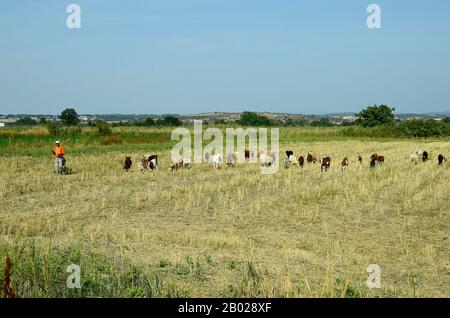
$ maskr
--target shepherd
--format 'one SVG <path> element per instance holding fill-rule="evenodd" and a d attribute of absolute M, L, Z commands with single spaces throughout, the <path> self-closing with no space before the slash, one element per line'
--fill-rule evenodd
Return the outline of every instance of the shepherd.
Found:
<path fill-rule="evenodd" d="M 65 167 L 65 162 L 64 153 L 65 155 L 64 149 L 61 145 L 60 141 L 57 141 L 56 140 L 54 149 L 52 151 L 53 155 L 55 155 L 55 172 L 58 174 L 62 174 L 63 170 L 64 165 Z"/>

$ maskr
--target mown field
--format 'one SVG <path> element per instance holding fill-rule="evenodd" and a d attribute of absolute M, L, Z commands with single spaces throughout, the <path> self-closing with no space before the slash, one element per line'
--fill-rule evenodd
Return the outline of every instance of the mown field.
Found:
<path fill-rule="evenodd" d="M 328 155 L 333 159 L 331 172 L 321 174 L 319 164 L 298 168 L 281 169 L 276 175 L 260 175 L 258 166 L 249 164 L 215 170 L 206 164 L 195 165 L 190 169 L 169 173 L 170 129 L 118 128 L 113 131 L 121 139 L 112 143 L 87 129 L 82 134 L 59 138 L 65 142 L 68 164 L 77 174 L 56 176 L 51 151 L 55 137 L 38 129 L 8 129 L 0 133 L 0 274 L 3 278 L 5 256 L 12 259 L 11 287 L 18 297 L 363 297 L 450 297 L 450 165 L 438 166 L 436 160 L 438 153 L 450 153 L 450 140 L 405 140 L 341 137 L 338 128 L 281 128 L 281 151 L 292 149 L 296 154 L 314 151 L 320 156 Z M 139 173 L 135 160 L 146 153 L 159 153 L 160 169 L 155 173 Z M 66 267 L 72 263 L 80 265 L 82 288 L 73 290 L 66 287 Z M 370 290 L 366 286 L 368 264 L 379 264 L 382 271 L 381 289 Z M 407 158 L 415 148 L 427 149 L 433 159 L 429 162 L 415 166 Z M 375 152 L 388 158 L 384 166 L 369 170 L 368 157 Z M 125 154 L 135 158 L 132 170 L 126 174 L 122 169 Z M 351 166 L 344 174 L 337 163 L 347 156 Z M 358 154 L 365 158 L 362 166 L 357 163 Z"/>

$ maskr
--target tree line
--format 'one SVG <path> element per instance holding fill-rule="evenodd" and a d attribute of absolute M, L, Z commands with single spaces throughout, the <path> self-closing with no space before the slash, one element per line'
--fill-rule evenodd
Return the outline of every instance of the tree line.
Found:
<path fill-rule="evenodd" d="M 355 115 L 356 121 L 344 123 L 339 126 L 351 126 L 344 129 L 342 133 L 346 136 L 374 136 L 381 137 L 385 136 L 394 137 L 431 137 L 450 136 L 450 117 L 446 117 L 439 121 L 431 119 L 419 119 L 407 120 L 400 122 L 396 122 L 394 114 L 395 108 L 384 105 L 373 105 L 365 108 Z M 242 126 L 263 127 L 280 126 L 289 127 L 303 126 L 320 127 L 328 127 L 337 126 L 329 120 L 326 116 L 310 122 L 303 120 L 288 119 L 285 121 L 276 120 L 266 116 L 251 112 L 246 111 L 241 114 L 240 119 L 235 122 Z M 161 118 L 155 119 L 150 117 L 143 120 L 138 120 L 126 122 L 122 122 L 110 124 L 102 120 L 87 123 L 88 126 L 96 127 L 100 135 L 106 136 L 111 135 L 113 126 L 169 127 L 177 127 L 183 124 L 179 117 L 168 115 Z M 41 124 L 42 125 L 47 125 L 50 134 L 57 135 L 71 127 L 76 127 L 69 130 L 75 133 L 79 130 L 81 131 L 79 118 L 77 112 L 72 108 L 66 108 L 58 117 L 61 123 L 47 122 L 42 118 L 39 122 L 28 117 L 17 120 L 16 125 L 23 125 L 28 126 Z M 226 124 L 226 121 L 220 121 L 215 124 Z"/>

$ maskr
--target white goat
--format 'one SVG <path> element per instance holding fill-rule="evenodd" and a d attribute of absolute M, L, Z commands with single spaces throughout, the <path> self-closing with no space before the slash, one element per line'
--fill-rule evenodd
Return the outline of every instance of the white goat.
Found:
<path fill-rule="evenodd" d="M 416 149 L 410 156 L 410 161 L 417 165 L 420 158 L 422 158 L 424 152 L 425 151 L 421 150 Z"/>
<path fill-rule="evenodd" d="M 228 153 L 226 159 L 226 163 L 228 167 L 229 167 L 233 166 L 237 159 L 237 151 L 234 155 L 233 153 Z"/>
<path fill-rule="evenodd" d="M 276 158 L 275 153 L 270 154 L 272 155 L 267 155 L 266 153 L 262 152 L 260 154 L 260 162 L 262 166 L 264 166 L 268 167 L 272 165 L 275 162 Z"/>
<path fill-rule="evenodd" d="M 222 154 L 219 153 L 212 156 L 212 164 L 214 169 L 219 169 L 222 162 L 223 162 L 223 158 Z"/>

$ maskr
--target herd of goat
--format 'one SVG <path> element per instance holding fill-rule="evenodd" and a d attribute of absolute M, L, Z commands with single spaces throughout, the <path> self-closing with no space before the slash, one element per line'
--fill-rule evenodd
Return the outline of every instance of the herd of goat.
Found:
<path fill-rule="evenodd" d="M 285 168 L 292 166 L 298 166 L 302 169 L 305 164 L 315 164 L 319 161 L 321 170 L 327 172 L 331 166 L 331 158 L 328 156 L 317 159 L 317 156 L 313 153 L 308 152 L 306 158 L 303 156 L 295 157 L 293 151 L 287 149 L 286 157 L 283 162 Z M 274 164 L 276 159 L 275 153 L 269 154 L 262 152 L 255 157 L 255 153 L 247 150 L 242 154 L 246 160 L 253 162 L 258 159 L 262 166 L 270 166 Z M 149 155 L 142 157 L 138 163 L 138 167 L 141 172 L 148 170 L 155 171 L 158 166 L 158 155 Z M 220 153 L 212 155 L 206 153 L 204 157 L 205 161 L 211 164 L 215 169 L 219 169 L 225 160 Z M 417 164 L 421 161 L 425 162 L 430 160 L 430 156 L 427 151 L 419 150 L 415 150 L 409 157 L 410 161 Z M 181 157 L 176 160 L 172 160 L 169 170 L 174 171 L 180 168 L 189 168 L 191 165 L 191 160 L 185 157 Z M 370 157 L 369 166 L 373 168 L 380 164 L 384 164 L 386 158 L 375 153 Z M 228 167 L 234 166 L 238 160 L 238 153 L 226 155 L 225 162 Z M 125 160 L 123 169 L 127 171 L 131 169 L 132 163 L 132 158 L 127 156 Z M 349 160 L 346 156 L 340 163 L 343 172 L 349 167 Z M 442 165 L 447 159 L 443 154 L 438 154 L 438 165 Z M 363 159 L 359 154 L 358 159 L 359 164 L 363 165 Z"/>

